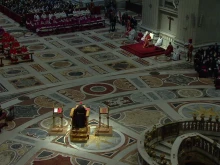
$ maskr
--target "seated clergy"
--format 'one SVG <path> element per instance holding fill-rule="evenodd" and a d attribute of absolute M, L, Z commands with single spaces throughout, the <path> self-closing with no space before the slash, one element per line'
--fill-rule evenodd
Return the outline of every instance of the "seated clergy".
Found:
<path fill-rule="evenodd" d="M 77 128 L 82 128 L 86 126 L 86 111 L 87 111 L 85 107 L 86 106 L 84 106 L 81 104 L 77 106 L 74 111 L 72 118 L 72 127 Z"/>
<path fill-rule="evenodd" d="M 30 57 L 28 53 L 28 50 L 26 46 L 22 46 L 21 49 L 21 54 L 25 54 L 22 58 L 23 60 L 27 60 L 31 58 Z"/>
<path fill-rule="evenodd" d="M 47 16 L 43 11 L 43 14 L 41 16 L 42 19 L 46 19 L 47 17 Z"/>
<path fill-rule="evenodd" d="M 146 48 L 150 46 L 151 37 L 149 32 L 145 37 L 143 48 Z"/>
<path fill-rule="evenodd" d="M 170 57 L 172 52 L 173 52 L 173 47 L 170 41 L 169 45 L 166 50 L 165 53 L 166 56 Z"/>
<path fill-rule="evenodd" d="M 162 42 L 163 42 L 162 36 L 160 36 L 155 44 L 155 46 L 162 46 Z"/>
<path fill-rule="evenodd" d="M 148 31 L 146 31 L 141 39 L 141 41 L 145 42 L 143 41 L 145 41 L 145 37 L 148 35 Z"/>
<path fill-rule="evenodd" d="M 136 36 L 136 31 L 133 27 L 132 29 L 129 33 L 128 39 L 130 40 L 134 40 Z"/>
<path fill-rule="evenodd" d="M 34 16 L 34 20 L 38 21 L 39 19 L 40 21 L 40 16 L 36 13 Z"/>
<path fill-rule="evenodd" d="M 138 42 L 140 42 L 142 37 L 143 37 L 143 33 L 141 31 L 141 29 L 137 35 L 136 40 Z"/>

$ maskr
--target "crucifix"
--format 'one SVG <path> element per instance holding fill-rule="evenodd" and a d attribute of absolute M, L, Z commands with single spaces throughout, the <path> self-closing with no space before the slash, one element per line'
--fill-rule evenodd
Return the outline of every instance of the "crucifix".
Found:
<path fill-rule="evenodd" d="M 169 30 L 171 30 L 171 21 L 175 20 L 171 17 L 168 17 L 169 21 Z"/>

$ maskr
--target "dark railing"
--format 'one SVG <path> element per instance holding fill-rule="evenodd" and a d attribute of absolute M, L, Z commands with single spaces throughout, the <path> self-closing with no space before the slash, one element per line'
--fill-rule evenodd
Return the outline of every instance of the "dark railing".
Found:
<path fill-rule="evenodd" d="M 188 162 L 193 161 L 191 160 L 187 160 L 186 158 L 188 155 L 188 153 L 195 152 L 201 153 L 206 155 L 209 159 L 213 161 L 213 163 L 219 164 L 220 160 L 220 154 L 219 156 L 220 151 L 219 144 L 208 138 L 200 134 L 196 134 L 198 135 L 190 136 L 185 138 L 181 141 L 178 143 L 180 144 L 178 150 L 178 156 L 175 161 L 175 159 L 174 158 L 172 163 L 174 164 L 178 163 L 179 165 L 183 165 Z M 178 148 L 178 144 L 173 144 L 177 146 Z"/>
<path fill-rule="evenodd" d="M 194 115 L 194 120 L 179 121 L 177 122 L 168 124 L 161 126 L 156 127 L 156 125 L 151 129 L 150 129 L 145 133 L 144 144 L 145 150 L 148 158 L 151 156 L 152 160 L 146 159 L 141 158 L 141 154 L 143 157 L 143 152 L 139 152 L 139 164 L 148 165 L 152 165 L 152 162 L 157 165 L 156 161 L 151 161 L 155 159 L 155 155 L 156 157 L 154 150 L 155 145 L 154 144 L 167 138 L 172 137 L 177 137 L 186 133 L 189 132 L 209 133 L 211 133 L 210 132 L 216 136 L 220 137 L 219 133 L 220 131 L 220 125 L 219 118 L 217 115 L 213 122 L 212 117 L 210 115 L 209 119 L 205 120 L 204 115 L 201 115 L 200 120 L 198 120 Z M 220 161 L 220 156 L 216 154 L 216 150 L 214 153 L 213 144 L 207 144 L 209 143 L 204 141 L 206 140 L 201 140 L 201 142 L 199 146 L 204 151 L 211 154 L 217 161 Z M 160 161 L 164 161 L 164 155 L 161 155 L 161 157 Z M 209 145 L 210 147 L 203 147 L 205 146 Z M 140 139 L 140 143 L 141 145 L 141 141 Z M 193 143 L 194 145 L 194 140 Z"/>

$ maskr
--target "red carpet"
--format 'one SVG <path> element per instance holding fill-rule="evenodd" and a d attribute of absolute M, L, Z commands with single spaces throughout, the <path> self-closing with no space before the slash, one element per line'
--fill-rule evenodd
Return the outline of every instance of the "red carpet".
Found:
<path fill-rule="evenodd" d="M 126 45 L 119 47 L 141 58 L 153 56 L 164 54 L 165 50 L 164 49 L 159 47 L 153 46 L 147 48 L 143 48 L 143 43 L 135 43 L 137 44 Z"/>

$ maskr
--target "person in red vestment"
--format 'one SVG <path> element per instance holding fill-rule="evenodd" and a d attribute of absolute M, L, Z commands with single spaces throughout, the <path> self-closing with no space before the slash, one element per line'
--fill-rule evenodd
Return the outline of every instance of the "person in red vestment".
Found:
<path fill-rule="evenodd" d="M 13 63 L 18 61 L 18 58 L 16 57 L 17 53 L 17 50 L 15 48 L 11 48 L 9 52 L 11 59 L 12 64 Z"/>
<path fill-rule="evenodd" d="M 172 52 L 173 52 L 173 47 L 170 41 L 169 45 L 165 51 L 165 55 L 169 57 L 170 57 Z"/>
<path fill-rule="evenodd" d="M 125 36 L 129 36 L 129 34 L 132 29 L 132 27 L 130 25 L 127 29 L 126 33 L 125 31 Z"/>
<path fill-rule="evenodd" d="M 15 42 L 13 42 L 11 47 L 14 48 L 19 48 L 20 46 L 20 44 L 16 39 Z"/>
<path fill-rule="evenodd" d="M 149 42 L 150 44 L 151 38 L 150 33 L 148 33 L 145 38 L 143 48 L 145 48 L 149 47 Z"/>
<path fill-rule="evenodd" d="M 192 39 L 189 39 L 189 43 L 187 47 L 188 47 L 187 58 L 188 58 L 187 61 L 191 62 L 192 60 L 192 54 L 193 50 Z"/>
<path fill-rule="evenodd" d="M 9 33 L 5 32 L 4 32 L 2 36 L 4 38 L 5 37 L 9 37 L 11 35 Z"/>
<path fill-rule="evenodd" d="M 23 60 L 27 60 L 31 58 L 30 57 L 28 53 L 28 50 L 26 46 L 22 46 L 21 49 L 21 54 L 25 54 L 22 58 Z"/>
<path fill-rule="evenodd" d="M 142 32 L 140 31 L 142 30 L 140 30 L 136 38 L 136 41 L 139 42 L 140 42 L 142 37 L 144 36 Z"/>

